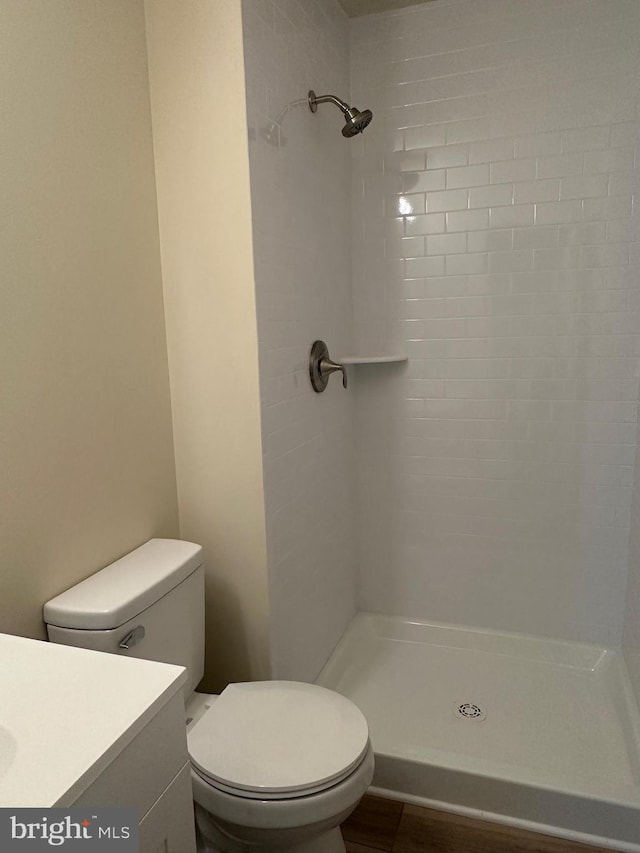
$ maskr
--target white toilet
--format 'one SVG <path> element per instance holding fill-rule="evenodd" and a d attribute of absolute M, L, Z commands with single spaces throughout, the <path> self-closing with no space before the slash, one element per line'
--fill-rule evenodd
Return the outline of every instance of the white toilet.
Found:
<path fill-rule="evenodd" d="M 218 696 L 194 693 L 204 668 L 204 576 L 202 548 L 179 540 L 154 539 L 45 604 L 44 615 L 50 641 L 181 665 L 189 670 L 185 693 L 187 731 L 200 850 L 224 853 L 287 851 L 291 853 L 345 853 L 338 825 L 352 812 L 372 780 L 374 761 L 365 718 L 354 704 L 335 692 L 307 683 L 278 681 L 231 684 Z"/>

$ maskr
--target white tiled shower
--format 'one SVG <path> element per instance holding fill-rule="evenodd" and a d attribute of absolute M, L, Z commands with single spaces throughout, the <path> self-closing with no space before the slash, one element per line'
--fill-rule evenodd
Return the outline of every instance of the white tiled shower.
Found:
<path fill-rule="evenodd" d="M 382 281 L 388 300 L 395 300 L 409 360 L 407 372 L 367 370 L 357 381 L 360 489 L 369 498 L 360 518 L 360 602 L 363 609 L 593 642 L 620 643 L 626 575 L 640 360 L 637 219 L 632 220 L 639 66 L 640 4 L 623 2 L 492 2 L 455 0 L 414 7 L 397 14 L 356 19 L 352 23 L 352 100 L 374 108 L 377 120 L 354 145 L 354 300 L 356 323 L 364 338 L 369 327 L 367 289 Z"/>
<path fill-rule="evenodd" d="M 640 697 L 640 559 L 633 497 L 640 365 L 640 259 L 637 211 L 640 54 L 640 4 L 632 0 L 435 0 L 390 13 L 346 20 L 334 0 L 244 2 L 247 78 L 262 384 L 263 430 L 275 675 L 313 679 L 356 610 L 421 622 L 523 634 L 572 643 L 576 684 L 598 668 L 583 648 L 617 648 L 623 643 L 636 692 Z M 315 337 L 325 338 L 333 355 L 407 353 L 408 363 L 352 367 L 346 395 L 335 378 L 324 395 L 313 395 L 305 375 L 308 350 Z M 312 117 L 303 102 L 309 88 L 338 95 L 375 116 L 363 136 L 343 141 L 339 113 L 328 105 Z M 382 620 L 376 628 L 396 649 L 431 633 Z M 623 699 L 595 712 L 612 720 L 612 738 L 634 738 L 633 723 L 615 721 L 615 707 L 630 699 L 627 681 Z M 630 789 L 640 782 L 634 745 L 628 772 Z M 537 666 L 548 653 L 542 644 L 534 656 Z"/>

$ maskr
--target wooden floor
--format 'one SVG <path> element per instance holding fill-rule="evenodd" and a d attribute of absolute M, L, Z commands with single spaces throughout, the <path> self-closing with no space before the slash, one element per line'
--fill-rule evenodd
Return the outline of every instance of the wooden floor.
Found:
<path fill-rule="evenodd" d="M 611 849 L 589 846 L 497 824 L 384 799 L 367 796 L 352 815 L 342 826 L 347 853 L 442 853 L 612 853 Z"/>

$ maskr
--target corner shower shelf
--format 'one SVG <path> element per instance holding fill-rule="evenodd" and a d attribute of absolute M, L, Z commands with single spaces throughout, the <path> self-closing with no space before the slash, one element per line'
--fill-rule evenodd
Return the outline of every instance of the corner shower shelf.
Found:
<path fill-rule="evenodd" d="M 408 361 L 408 355 L 398 353 L 389 355 L 377 355 L 359 356 L 351 355 L 339 357 L 339 362 L 345 365 L 376 364 L 389 363 L 399 363 Z"/>

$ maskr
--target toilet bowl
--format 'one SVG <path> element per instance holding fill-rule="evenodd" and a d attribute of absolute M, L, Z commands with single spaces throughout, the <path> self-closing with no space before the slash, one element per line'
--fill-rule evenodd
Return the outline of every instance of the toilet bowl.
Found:
<path fill-rule="evenodd" d="M 237 853 L 247 851 L 302 853 L 344 853 L 345 847 L 338 826 L 352 813 L 371 782 L 374 766 L 373 752 L 370 747 L 361 765 L 346 779 L 325 791 L 299 798 L 276 801 L 245 800 L 212 788 L 193 771 L 192 775 L 197 829 L 202 852 Z"/>
<path fill-rule="evenodd" d="M 373 758 L 366 722 L 360 711 L 349 700 L 327 689 L 299 682 L 256 682 L 230 685 L 219 697 L 194 694 L 187 706 L 187 740 L 192 763 L 192 775 L 197 827 L 202 849 L 230 853 L 254 850 L 302 853 L 340 853 L 345 849 L 337 826 L 351 813 L 370 784 L 373 773 Z"/>
<path fill-rule="evenodd" d="M 365 718 L 352 701 L 326 688 L 300 682 L 282 681 L 249 682 L 230 685 L 218 696 L 194 692 L 204 670 L 204 572 L 201 546 L 176 540 L 154 539 L 48 602 L 43 611 L 50 641 L 185 666 L 189 675 L 185 696 L 187 742 L 192 768 L 192 778 L 199 849 L 204 853 L 345 853 L 338 825 L 352 812 L 372 780 L 374 761 Z"/>

